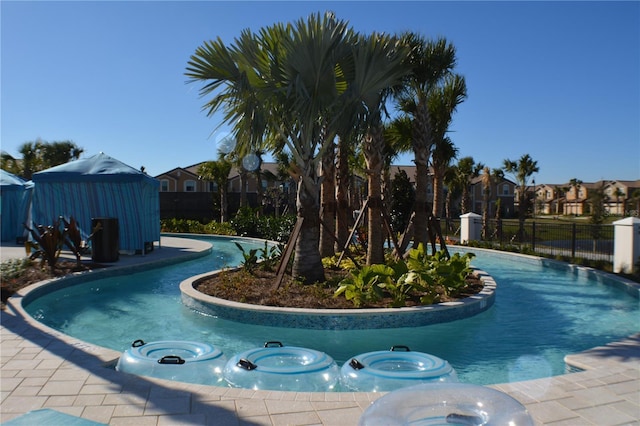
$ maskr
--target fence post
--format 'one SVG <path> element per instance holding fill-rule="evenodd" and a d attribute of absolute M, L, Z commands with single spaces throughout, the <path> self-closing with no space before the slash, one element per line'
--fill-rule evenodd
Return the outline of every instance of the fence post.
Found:
<path fill-rule="evenodd" d="M 577 228 L 576 223 L 572 223 L 572 229 L 571 248 L 571 255 L 572 259 L 575 259 L 576 247 Z"/>
<path fill-rule="evenodd" d="M 481 228 L 481 224 L 479 220 L 482 216 L 471 212 L 460 216 L 461 222 L 460 242 L 464 244 L 470 241 L 480 240 Z"/>
<path fill-rule="evenodd" d="M 614 256 L 613 269 L 614 273 L 633 273 L 635 263 L 638 262 L 640 255 L 640 219 L 633 217 L 630 217 L 613 222 L 614 228 Z"/>
<path fill-rule="evenodd" d="M 532 247 L 532 251 L 535 251 L 536 245 L 536 223 L 534 220 L 532 223 L 532 239 L 531 243 Z"/>

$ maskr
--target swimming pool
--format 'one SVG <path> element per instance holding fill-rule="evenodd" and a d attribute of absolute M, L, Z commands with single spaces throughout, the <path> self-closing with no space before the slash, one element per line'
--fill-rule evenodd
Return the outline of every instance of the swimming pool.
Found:
<path fill-rule="evenodd" d="M 433 354 L 448 361 L 456 370 L 461 381 L 480 385 L 518 381 L 565 373 L 564 356 L 626 337 L 638 331 L 639 300 L 617 287 L 605 284 L 578 269 L 543 266 L 540 261 L 531 258 L 478 250 L 472 264 L 492 275 L 498 285 L 496 303 L 488 311 L 468 319 L 435 325 L 384 330 L 306 330 L 241 324 L 197 313 L 185 307 L 181 302 L 179 283 L 187 277 L 239 263 L 243 257 L 234 244 L 226 244 L 230 239 L 208 238 L 214 246 L 212 254 L 202 258 L 147 271 L 88 281 L 86 285 L 66 287 L 35 299 L 25 306 L 26 311 L 44 324 L 79 339 L 119 351 L 127 349 L 134 340 L 191 340 L 207 342 L 219 347 L 228 356 L 262 345 L 266 340 L 278 340 L 287 345 L 313 348 L 328 353 L 340 364 L 360 353 L 387 349 L 395 345 L 407 345 L 413 350 Z M 248 241 L 251 248 L 263 248 L 262 242 Z"/>

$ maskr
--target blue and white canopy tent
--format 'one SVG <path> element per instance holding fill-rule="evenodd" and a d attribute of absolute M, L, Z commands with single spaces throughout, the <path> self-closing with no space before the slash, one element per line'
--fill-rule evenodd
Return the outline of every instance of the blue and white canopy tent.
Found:
<path fill-rule="evenodd" d="M 20 178 L 4 170 L 0 170 L 0 241 L 16 241 L 17 239 L 26 235 L 24 224 L 29 221 L 29 210 L 33 185 L 31 182 L 26 182 Z"/>
<path fill-rule="evenodd" d="M 32 208 L 32 215 L 34 224 L 51 225 L 61 216 L 66 218 L 75 217 L 84 240 L 91 234 L 92 218 L 118 218 L 120 251 L 132 253 L 145 253 L 146 245 L 160 240 L 159 181 L 103 153 L 90 157 L 69 162 L 34 174 L 32 178 L 34 185 Z"/>

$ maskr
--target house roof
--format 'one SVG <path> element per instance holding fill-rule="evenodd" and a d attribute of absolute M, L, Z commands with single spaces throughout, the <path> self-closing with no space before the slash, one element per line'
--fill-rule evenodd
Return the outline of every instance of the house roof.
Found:
<path fill-rule="evenodd" d="M 470 184 L 473 185 L 478 184 L 482 182 L 482 176 L 479 176 L 475 177 L 470 180 Z M 502 183 L 506 182 L 514 185 L 515 187 L 516 185 L 516 183 L 505 177 L 504 177 L 497 183 Z"/>
<path fill-rule="evenodd" d="M 613 180 L 608 182 L 608 185 L 615 185 L 617 184 L 629 187 L 630 188 L 640 188 L 640 180 L 631 181 L 625 180 Z"/>
<path fill-rule="evenodd" d="M 156 176 L 158 178 L 166 175 L 170 175 L 177 171 L 182 171 L 190 174 L 195 177 L 198 177 L 198 168 L 207 161 L 203 161 L 183 168 L 179 167 L 170 170 L 162 173 Z M 273 162 L 263 162 L 261 168 L 263 172 L 268 172 L 272 173 L 277 176 L 279 171 L 278 170 L 278 164 Z M 229 179 L 232 180 L 238 178 L 240 175 L 240 169 L 233 166 L 229 174 Z"/>

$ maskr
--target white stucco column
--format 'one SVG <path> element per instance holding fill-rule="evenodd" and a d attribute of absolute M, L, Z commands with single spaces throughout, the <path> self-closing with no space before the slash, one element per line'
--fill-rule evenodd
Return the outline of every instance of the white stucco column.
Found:
<path fill-rule="evenodd" d="M 480 240 L 481 232 L 481 224 L 480 220 L 482 216 L 471 212 L 460 216 L 461 220 L 460 242 L 464 244 L 470 241 Z"/>
<path fill-rule="evenodd" d="M 635 217 L 630 217 L 613 222 L 614 228 L 614 256 L 613 269 L 614 273 L 633 273 L 634 265 L 639 261 L 640 255 L 640 219 Z"/>

